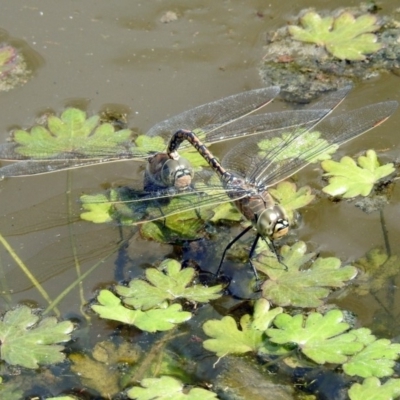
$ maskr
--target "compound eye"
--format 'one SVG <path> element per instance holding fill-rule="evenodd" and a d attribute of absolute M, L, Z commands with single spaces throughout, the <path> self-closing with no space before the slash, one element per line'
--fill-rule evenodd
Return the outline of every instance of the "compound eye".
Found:
<path fill-rule="evenodd" d="M 256 224 L 257 232 L 263 237 L 267 237 L 270 239 L 277 239 L 287 234 L 289 230 L 289 223 L 287 215 L 285 211 L 281 206 L 275 204 L 275 206 L 264 210 L 257 221 L 257 226 Z"/>
<path fill-rule="evenodd" d="M 161 179 L 163 183 L 167 186 L 173 186 L 174 184 L 176 171 L 179 170 L 179 162 L 178 160 L 168 159 L 163 165 L 161 171 Z"/>
<path fill-rule="evenodd" d="M 165 162 L 162 167 L 161 172 L 161 179 L 163 183 L 167 186 L 182 186 L 176 180 L 181 180 L 184 176 L 191 179 L 187 179 L 190 185 L 190 181 L 194 174 L 193 169 L 190 163 L 187 159 L 183 158 L 179 158 L 178 160 L 170 159 Z"/>

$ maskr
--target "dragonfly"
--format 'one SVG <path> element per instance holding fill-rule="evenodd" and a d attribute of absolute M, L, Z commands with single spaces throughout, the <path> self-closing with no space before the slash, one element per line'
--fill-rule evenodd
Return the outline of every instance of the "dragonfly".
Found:
<path fill-rule="evenodd" d="M 328 111 L 317 121 L 313 121 L 305 126 L 279 130 L 282 135 L 276 142 L 276 132 L 251 136 L 243 140 L 226 154 L 220 162 L 192 131 L 180 129 L 171 137 L 166 153 L 173 159 L 179 159 L 178 149 L 183 142 L 188 142 L 202 155 L 219 179 L 218 183 L 203 177 L 193 180 L 190 190 L 183 192 L 160 191 L 136 194 L 125 188 L 120 199 L 110 202 L 118 215 L 123 216 L 129 213 L 133 226 L 148 221 L 156 221 L 178 213 L 207 206 L 215 206 L 225 202 L 232 202 L 242 214 L 251 224 L 228 244 L 224 251 L 216 275 L 220 273 L 226 253 L 232 245 L 251 229 L 255 229 L 256 235 L 249 253 L 250 264 L 256 277 L 257 273 L 251 260 L 259 240 L 264 239 L 274 250 L 274 242 L 288 233 L 290 224 L 287 214 L 282 206 L 276 203 L 268 191 L 270 187 L 291 176 L 328 151 L 334 151 L 339 146 L 361 135 L 386 121 L 399 105 L 396 101 L 385 101 L 335 115 L 327 115 Z M 260 151 L 260 144 L 266 139 L 272 139 L 270 146 L 265 151 Z M 339 97 L 348 92 L 348 87 L 339 92 Z"/>
<path fill-rule="evenodd" d="M 308 125 L 312 121 L 318 121 L 328 113 L 344 98 L 350 87 L 327 96 L 307 109 L 255 114 L 261 110 L 279 94 L 279 87 L 274 86 L 258 89 L 237 94 L 193 108 L 155 125 L 146 133 L 147 137 L 152 138 L 160 137 L 167 143 L 173 131 L 180 127 L 201 130 L 201 139 L 208 145 L 241 137 L 275 132 L 292 127 Z M 46 142 L 38 143 L 43 149 L 33 159 L 23 155 L 22 144 L 14 142 L 0 144 L 0 160 L 12 161 L 13 163 L 0 167 L 0 177 L 8 177 L 27 176 L 47 173 L 99 164 L 128 160 L 147 160 L 144 184 L 144 190 L 173 187 L 183 190 L 189 187 L 194 174 L 193 168 L 187 159 L 183 157 L 175 157 L 174 161 L 167 152 L 157 152 L 149 146 L 139 146 L 132 141 L 123 142 L 115 146 L 93 146 L 93 144 L 75 146 L 71 138 L 71 149 L 54 155 L 46 146 Z M 180 149 L 189 148 L 190 144 L 183 143 Z"/>

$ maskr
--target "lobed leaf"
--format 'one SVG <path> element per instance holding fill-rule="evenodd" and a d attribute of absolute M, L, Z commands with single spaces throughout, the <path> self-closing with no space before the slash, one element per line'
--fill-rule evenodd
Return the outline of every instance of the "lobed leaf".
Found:
<path fill-rule="evenodd" d="M 365 156 L 359 156 L 358 161 L 359 166 L 349 157 L 345 156 L 338 162 L 330 160 L 323 161 L 321 165 L 326 172 L 325 176 L 330 176 L 329 185 L 322 189 L 324 192 L 332 196 L 343 195 L 344 198 L 348 198 L 355 197 L 359 195 L 366 196 L 370 194 L 374 184 L 382 178 L 387 176 L 394 172 L 394 168 L 392 163 L 381 166 L 378 161 L 376 153 L 372 150 L 368 150 Z"/>

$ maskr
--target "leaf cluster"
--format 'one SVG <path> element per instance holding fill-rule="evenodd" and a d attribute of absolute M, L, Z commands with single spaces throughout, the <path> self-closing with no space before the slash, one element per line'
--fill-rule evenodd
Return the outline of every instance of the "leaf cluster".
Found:
<path fill-rule="evenodd" d="M 219 320 L 209 320 L 203 326 L 203 330 L 211 338 L 204 341 L 203 345 L 206 349 L 215 353 L 219 358 L 231 354 L 242 354 L 248 352 L 263 353 L 271 355 L 292 356 L 294 347 L 310 360 L 318 364 L 340 364 L 346 374 L 375 380 L 367 380 L 368 384 L 379 388 L 374 391 L 375 395 L 391 390 L 397 393 L 399 386 L 395 379 L 388 387 L 381 388 L 377 379 L 393 375 L 395 363 L 400 353 L 400 344 L 394 344 L 386 339 L 377 339 L 367 328 L 352 329 L 348 323 L 344 321 L 343 313 L 337 309 L 329 311 L 324 315 L 316 312 L 307 315 L 300 314 L 292 316 L 283 312 L 282 308 L 270 309 L 268 301 L 264 299 L 260 299 L 255 303 L 253 316 L 245 315 L 241 318 L 238 326 L 232 317 L 227 316 Z M 356 393 L 364 391 L 361 385 L 356 385 L 349 393 Z M 387 398 L 377 396 L 376 398 Z M 353 397 L 357 399 L 362 397 Z"/>
<path fill-rule="evenodd" d="M 269 277 L 262 286 L 262 293 L 265 298 L 280 306 L 309 307 L 317 307 L 323 304 L 323 300 L 330 294 L 332 290 L 343 287 L 346 281 L 353 279 L 357 274 L 357 269 L 352 266 L 341 266 L 341 262 L 338 258 L 332 257 L 324 258 L 320 257 L 315 260 L 315 253 L 306 253 L 306 247 L 305 243 L 300 241 L 292 246 L 283 246 L 280 251 L 280 259 L 278 260 L 276 256 L 269 248 L 266 244 L 258 247 L 257 252 L 257 257 L 254 263 L 257 269 Z"/>
<path fill-rule="evenodd" d="M 47 119 L 47 127 L 40 125 L 33 126 L 29 132 L 24 130 L 16 130 L 14 133 L 14 141 L 19 145 L 15 151 L 22 156 L 34 159 L 50 159 L 60 154 L 67 153 L 76 153 L 94 157 L 97 157 L 107 149 L 111 156 L 113 148 L 116 152 L 125 148 L 124 146 L 129 142 L 131 135 L 131 131 L 127 129 L 116 131 L 111 123 L 104 123 L 100 124 L 100 117 L 97 115 L 87 118 L 85 112 L 75 108 L 68 108 L 61 114 L 60 118 L 54 115 L 50 115 Z"/>
<path fill-rule="evenodd" d="M 171 330 L 177 324 L 184 322 L 191 318 L 191 312 L 182 311 L 182 305 L 176 302 L 180 299 L 185 299 L 191 302 L 200 302 L 205 303 L 220 297 L 221 285 L 207 287 L 192 283 L 195 276 L 195 270 L 191 268 L 182 269 L 179 263 L 173 260 L 165 260 L 158 269 L 152 268 L 146 269 L 146 280 L 134 279 L 126 286 L 117 285 L 116 291 L 122 300 L 108 290 L 102 290 L 97 298 L 101 305 L 93 305 L 92 309 L 99 314 L 101 318 L 111 319 L 135 326 L 142 330 L 150 332 Z"/>
<path fill-rule="evenodd" d="M 314 43 L 320 46 L 325 46 L 326 50 L 334 56 L 342 60 L 360 61 L 365 59 L 365 55 L 377 52 L 382 46 L 377 41 L 376 35 L 370 32 L 377 31 L 380 27 L 375 16 L 371 14 L 365 14 L 355 18 L 350 12 L 344 12 L 336 18 L 330 16 L 323 18 L 315 12 L 307 12 L 300 20 L 302 27 L 292 25 L 288 28 L 290 33 L 295 40 L 312 43 Z"/>
<path fill-rule="evenodd" d="M 360 195 L 365 196 L 369 195 L 375 183 L 394 172 L 395 169 L 392 162 L 381 166 L 378 161 L 376 152 L 372 150 L 368 150 L 365 156 L 361 156 L 357 159 L 358 165 L 354 160 L 347 156 L 343 157 L 339 163 L 331 160 L 326 160 L 321 163 L 322 167 L 326 173 L 323 175 L 329 177 L 329 185 L 323 188 L 324 192 L 332 196 L 337 196 L 341 195 L 345 198 L 351 198 Z"/>

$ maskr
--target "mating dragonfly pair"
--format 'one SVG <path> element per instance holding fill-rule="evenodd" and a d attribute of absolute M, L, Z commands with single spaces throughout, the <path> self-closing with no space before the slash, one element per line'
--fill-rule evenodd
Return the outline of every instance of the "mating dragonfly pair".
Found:
<path fill-rule="evenodd" d="M 167 151 L 154 154 L 153 149 L 143 150 L 131 142 L 125 142 L 111 148 L 76 148 L 72 151 L 57 154 L 42 152 L 37 159 L 29 159 L 21 152 L 19 143 L 7 143 L 0 146 L 0 159 L 18 161 L 0 168 L 0 177 L 31 175 L 126 159 L 148 159 L 143 190 L 128 190 L 129 198 L 113 202 L 113 207 L 121 214 L 128 210 L 133 224 L 162 219 L 181 212 L 231 201 L 252 224 L 230 243 L 225 250 L 217 271 L 219 274 L 226 251 L 241 237 L 253 227 L 256 231 L 256 236 L 250 251 L 250 260 L 260 237 L 272 244 L 274 240 L 288 233 L 289 223 L 285 210 L 277 204 L 268 192 L 269 187 L 289 177 L 325 153 L 335 151 L 338 146 L 362 134 L 384 122 L 397 109 L 397 102 L 390 101 L 374 104 L 335 116 L 329 115 L 344 99 L 352 87 L 346 87 L 326 95 L 323 99 L 302 110 L 274 112 L 265 114 L 257 114 L 262 108 L 273 100 L 279 92 L 278 86 L 241 93 L 194 108 L 156 125 L 148 131 L 147 136 L 169 138 Z M 220 179 L 217 183 L 207 172 L 194 173 L 190 163 L 179 155 L 177 150 L 191 145 L 201 154 Z M 206 146 L 222 141 L 246 137 L 225 155 L 221 163 L 211 153 Z M 197 128 L 195 132 L 181 129 L 171 136 L 171 132 L 180 127 Z M 173 202 L 176 197 L 184 201 Z"/>

